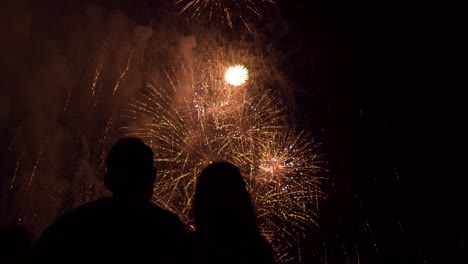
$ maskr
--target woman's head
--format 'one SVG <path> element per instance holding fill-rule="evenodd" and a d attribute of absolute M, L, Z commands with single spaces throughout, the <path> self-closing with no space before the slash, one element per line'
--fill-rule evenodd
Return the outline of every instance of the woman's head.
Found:
<path fill-rule="evenodd" d="M 195 223 L 198 231 L 211 233 L 232 231 L 239 232 L 250 231 L 256 228 L 255 217 L 248 192 L 242 176 L 238 168 L 229 162 L 219 161 L 211 164 L 204 169 L 198 179 L 193 204 Z"/>

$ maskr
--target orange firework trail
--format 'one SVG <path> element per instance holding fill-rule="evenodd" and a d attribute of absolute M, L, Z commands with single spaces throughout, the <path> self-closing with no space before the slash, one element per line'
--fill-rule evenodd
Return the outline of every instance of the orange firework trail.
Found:
<path fill-rule="evenodd" d="M 257 17 L 261 17 L 260 9 L 260 5 L 267 4 L 272 5 L 276 2 L 272 0 L 198 0 L 176 0 L 175 4 L 181 8 L 179 14 L 188 13 L 193 19 L 198 20 L 203 16 L 206 16 L 210 20 L 225 22 L 232 30 L 234 21 L 238 19 L 250 31 L 252 30 L 246 20 L 246 16 L 253 15 Z"/>
<path fill-rule="evenodd" d="M 285 261 L 292 257 L 290 253 L 297 245 L 297 238 L 308 226 L 317 226 L 317 202 L 326 195 L 321 190 L 322 178 L 316 175 L 321 171 L 322 158 L 317 152 L 318 144 L 305 132 L 295 133 L 294 129 L 287 126 L 286 110 L 271 92 L 249 86 L 249 82 L 239 87 L 229 84 L 223 79 L 225 67 L 217 66 L 207 70 L 197 70 L 193 67 L 183 66 L 180 71 L 172 70 L 166 73 L 166 84 L 153 80 L 129 108 L 127 117 L 134 121 L 134 125 L 125 128 L 129 135 L 142 138 L 154 148 L 158 171 L 158 179 L 155 187 L 154 202 L 178 214 L 185 223 L 192 225 L 191 205 L 197 176 L 206 165 L 216 160 L 227 160 L 237 165 L 244 176 L 259 218 L 262 232 L 274 246 L 280 260 Z"/>
<path fill-rule="evenodd" d="M 31 186 L 33 182 L 36 172 L 41 160 L 44 149 L 44 147 L 47 143 L 49 136 L 49 132 L 41 144 L 41 145 L 34 165 L 29 180 L 27 187 L 27 192 L 24 198 L 24 201 L 22 206 L 20 215 L 18 219 L 18 224 L 21 224 L 22 220 L 24 216 L 24 212 L 27 202 L 30 197 L 31 193 Z M 13 177 L 16 177 L 17 169 L 16 167 L 15 172 L 15 176 Z"/>
<path fill-rule="evenodd" d="M 134 51 L 135 51 L 133 46 L 130 51 L 130 53 L 128 57 L 127 62 L 125 66 L 124 70 L 122 70 L 113 90 L 113 95 L 114 95 L 119 87 L 120 83 L 125 79 L 125 77 L 129 70 L 131 65 L 131 62 L 133 58 Z M 93 96 L 94 94 L 94 89 L 93 91 Z M 100 69 L 99 67 L 99 71 L 100 73 Z M 96 79 L 98 78 L 97 76 Z M 101 65 L 100 67 L 102 67 Z"/>

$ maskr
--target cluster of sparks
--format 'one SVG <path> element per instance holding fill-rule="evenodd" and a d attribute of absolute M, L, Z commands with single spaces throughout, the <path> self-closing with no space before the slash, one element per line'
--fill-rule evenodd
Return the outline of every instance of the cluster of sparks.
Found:
<path fill-rule="evenodd" d="M 245 15 L 254 15 L 261 18 L 261 14 L 259 10 L 261 4 L 267 4 L 272 5 L 276 2 L 272 0 L 175 0 L 175 4 L 181 8 L 179 14 L 186 13 L 190 15 L 192 19 L 198 20 L 205 15 L 210 20 L 226 22 L 229 27 L 233 29 L 233 24 L 237 19 L 250 31 L 251 31 L 250 27 L 246 19 Z"/>
<path fill-rule="evenodd" d="M 154 202 L 176 213 L 186 223 L 193 228 L 191 206 L 197 177 L 204 167 L 216 160 L 227 160 L 238 166 L 243 174 L 259 219 L 261 230 L 275 248 L 280 259 L 286 261 L 297 242 L 297 236 L 308 226 L 316 226 L 317 201 L 324 196 L 321 190 L 321 179 L 316 173 L 321 170 L 320 165 L 321 159 L 316 150 L 317 145 L 306 132 L 295 133 L 295 129 L 287 125 L 286 111 L 272 91 L 249 86 L 247 69 L 240 64 L 230 68 L 217 67 L 209 70 L 201 70 L 191 66 L 184 66 L 177 70 L 173 69 L 166 72 L 166 80 L 162 82 L 153 81 L 149 83 L 136 102 L 129 107 L 128 116 L 135 123 L 127 128 L 128 135 L 140 137 L 153 147 L 158 168 L 158 179 L 155 187 Z M 226 74 L 234 70 L 235 74 Z"/>

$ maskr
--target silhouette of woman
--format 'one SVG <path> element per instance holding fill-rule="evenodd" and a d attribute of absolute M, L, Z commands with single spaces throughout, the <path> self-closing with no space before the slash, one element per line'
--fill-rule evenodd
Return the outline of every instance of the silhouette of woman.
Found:
<path fill-rule="evenodd" d="M 198 178 L 193 203 L 193 209 L 196 231 L 191 238 L 192 248 L 192 255 L 195 263 L 274 263 L 274 253 L 271 247 L 260 233 L 256 223 L 256 218 L 245 183 L 238 168 L 229 162 L 220 161 L 211 164 L 204 169 Z"/>

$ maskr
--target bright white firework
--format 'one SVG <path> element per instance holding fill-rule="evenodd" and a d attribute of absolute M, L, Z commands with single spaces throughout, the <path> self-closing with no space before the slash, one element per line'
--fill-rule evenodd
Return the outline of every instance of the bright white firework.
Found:
<path fill-rule="evenodd" d="M 230 84 L 235 86 L 239 86 L 245 83 L 248 79 L 248 70 L 242 65 L 235 65 L 228 68 L 225 74 L 225 81 Z"/>

